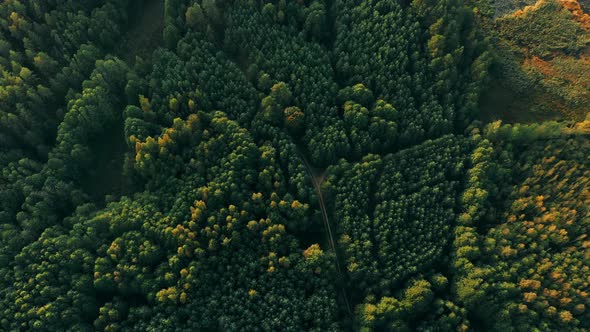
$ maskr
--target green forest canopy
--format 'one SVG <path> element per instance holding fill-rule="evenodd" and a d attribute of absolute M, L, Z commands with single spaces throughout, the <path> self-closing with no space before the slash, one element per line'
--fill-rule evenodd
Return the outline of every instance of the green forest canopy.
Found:
<path fill-rule="evenodd" d="M 492 31 L 496 22 L 520 44 L 546 55 L 542 36 L 520 35 L 528 21 L 495 21 L 490 2 L 449 0 L 304 0 L 298 1 L 158 0 L 6 0 L 0 7 L 0 330 L 13 331 L 507 331 L 588 331 L 590 298 L 590 116 L 586 120 L 526 124 L 479 121 L 480 97 L 503 69 L 518 66 L 503 59 L 502 37 Z M 590 42 L 582 37 L 572 36 L 577 53 Z"/>

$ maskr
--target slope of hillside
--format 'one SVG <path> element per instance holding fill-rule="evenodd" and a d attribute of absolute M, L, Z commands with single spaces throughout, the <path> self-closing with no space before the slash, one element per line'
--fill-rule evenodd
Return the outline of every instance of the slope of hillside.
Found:
<path fill-rule="evenodd" d="M 492 21 L 488 29 L 493 36 L 497 52 L 495 77 L 490 88 L 482 100 L 482 120 L 487 121 L 500 119 L 510 122 L 534 122 L 551 119 L 582 120 L 590 109 L 590 62 L 590 16 L 584 12 L 577 0 L 541 0 Z"/>

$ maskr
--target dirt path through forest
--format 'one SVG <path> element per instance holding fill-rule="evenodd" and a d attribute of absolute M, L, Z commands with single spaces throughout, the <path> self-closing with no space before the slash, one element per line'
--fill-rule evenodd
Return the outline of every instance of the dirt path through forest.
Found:
<path fill-rule="evenodd" d="M 318 199 L 324 225 L 328 238 L 330 248 L 334 254 L 336 267 L 341 280 L 345 280 L 344 275 L 340 266 L 340 262 L 338 257 L 337 250 L 326 207 L 321 189 L 321 185 L 325 178 L 325 171 L 320 171 L 312 167 L 307 160 L 305 156 L 301 152 L 301 157 L 313 183 Z M 352 311 L 348 299 L 345 287 L 341 287 L 342 295 L 344 301 L 347 308 L 347 312 L 352 316 Z"/>

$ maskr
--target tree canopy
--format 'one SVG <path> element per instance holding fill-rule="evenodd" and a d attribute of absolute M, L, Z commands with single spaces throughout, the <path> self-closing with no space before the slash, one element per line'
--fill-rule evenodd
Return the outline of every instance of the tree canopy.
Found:
<path fill-rule="evenodd" d="M 5 0 L 0 6 L 0 331 L 586 331 L 590 290 L 589 189 L 590 120 L 525 124 L 479 121 L 480 97 L 489 87 L 489 72 L 503 67 L 494 46 L 503 38 L 530 50 L 533 57 L 546 57 L 557 51 L 574 53 L 583 61 L 587 40 L 583 22 L 568 22 L 573 34 L 546 23 L 555 11 L 559 22 L 581 16 L 552 0 L 520 14 L 492 21 L 500 30 L 490 34 L 489 4 L 484 1 L 432 0 L 298 0 L 164 0 Z M 538 27 L 556 39 L 550 44 L 527 29 Z M 563 97 L 574 104 L 582 91 Z"/>

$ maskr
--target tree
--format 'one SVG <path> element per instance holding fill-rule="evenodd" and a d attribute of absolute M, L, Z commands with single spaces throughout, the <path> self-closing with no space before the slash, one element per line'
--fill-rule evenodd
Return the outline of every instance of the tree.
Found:
<path fill-rule="evenodd" d="M 198 3 L 195 3 L 187 9 L 185 16 L 186 21 L 188 26 L 194 29 L 197 29 L 203 31 L 207 23 L 203 11 L 201 7 Z"/>

